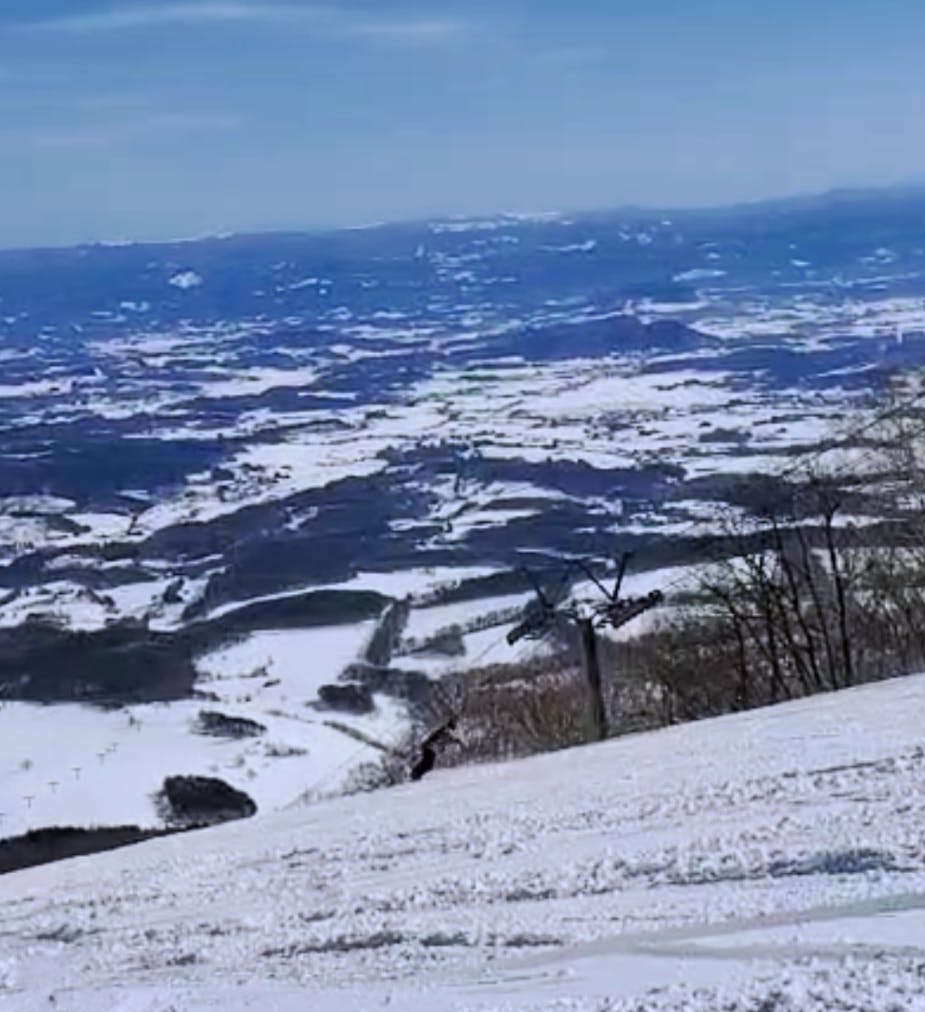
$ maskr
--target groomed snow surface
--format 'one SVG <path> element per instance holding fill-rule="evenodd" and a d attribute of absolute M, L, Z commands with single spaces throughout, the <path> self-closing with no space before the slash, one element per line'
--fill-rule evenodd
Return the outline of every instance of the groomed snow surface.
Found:
<path fill-rule="evenodd" d="M 205 1009 L 314 1010 L 594 1010 L 901 1010 L 925 1008 L 925 753 L 921 745 L 925 677 L 916 677 L 517 762 L 438 772 L 416 785 L 318 803 L 96 856 L 0 877 L 0 1009 L 167 1011 Z"/>

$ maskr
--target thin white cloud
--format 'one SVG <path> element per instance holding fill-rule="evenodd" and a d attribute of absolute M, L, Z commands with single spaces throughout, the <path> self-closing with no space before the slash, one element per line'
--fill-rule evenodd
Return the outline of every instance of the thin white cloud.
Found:
<path fill-rule="evenodd" d="M 142 122 L 142 126 L 153 130 L 174 131 L 197 130 L 233 130 L 241 127 L 243 123 L 239 116 L 227 114 L 213 113 L 180 112 L 182 113 L 161 113 L 148 116 Z"/>
<path fill-rule="evenodd" d="M 395 22 L 379 21 L 371 21 L 353 22 L 349 34 L 379 39 L 411 42 L 418 41 L 425 42 L 431 40 L 438 41 L 463 34 L 467 28 L 462 22 L 449 19 L 422 19 Z"/>
<path fill-rule="evenodd" d="M 30 22 L 24 26 L 43 30 L 79 33 L 99 33 L 177 25 L 183 26 L 237 22 L 291 22 L 298 8 L 279 5 L 264 5 L 246 2 L 215 2 L 205 0 L 197 3 L 169 3 L 113 7 L 44 21 Z"/>
<path fill-rule="evenodd" d="M 32 94 L 0 95 L 0 111 L 27 111 L 40 112 L 52 110 L 87 113 L 130 111 L 142 110 L 152 102 L 152 96 L 146 94 L 123 92 L 75 94 L 73 89 L 69 92 L 56 91 L 52 92 L 42 91 Z M 0 75 L 0 83 L 4 79 Z"/>
<path fill-rule="evenodd" d="M 36 30 L 80 34 L 112 33 L 174 26 L 185 27 L 247 24 L 291 27 L 327 38 L 353 38 L 401 42 L 423 42 L 444 40 L 460 34 L 466 29 L 459 20 L 427 17 L 377 18 L 328 6 L 264 3 L 246 0 L 195 0 L 192 2 L 172 2 L 118 6 L 55 19 L 24 23 L 22 27 Z"/>
<path fill-rule="evenodd" d="M 580 67 L 596 65 L 608 60 L 613 60 L 612 52 L 604 45 L 589 45 L 567 45 L 549 49 L 540 49 L 531 54 L 534 59 L 544 63 L 568 67 Z"/>
<path fill-rule="evenodd" d="M 152 101 L 152 94 L 145 92 L 115 91 L 113 92 L 92 92 L 84 94 L 58 94 L 45 100 L 45 105 L 70 107 L 82 112 L 99 112 L 133 110 L 141 110 L 150 105 Z"/>
<path fill-rule="evenodd" d="M 104 150 L 178 133 L 194 133 L 235 130 L 244 124 L 238 117 L 217 113 L 180 112 L 152 114 L 131 122 L 95 123 L 60 126 L 37 127 L 25 130 L 3 132 L 2 138 L 43 150 Z"/>

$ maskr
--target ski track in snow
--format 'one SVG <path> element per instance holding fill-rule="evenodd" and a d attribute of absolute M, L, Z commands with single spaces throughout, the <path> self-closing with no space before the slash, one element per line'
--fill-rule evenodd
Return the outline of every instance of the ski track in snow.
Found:
<path fill-rule="evenodd" d="M 0 1010 L 107 1008 L 143 1012 L 196 1009 L 313 1009 L 541 1010 L 797 1010 L 925 1008 L 925 758 L 918 719 L 925 701 L 925 675 L 516 762 L 439 772 L 422 783 L 287 810 L 216 828 L 5 876 L 0 880 Z"/>

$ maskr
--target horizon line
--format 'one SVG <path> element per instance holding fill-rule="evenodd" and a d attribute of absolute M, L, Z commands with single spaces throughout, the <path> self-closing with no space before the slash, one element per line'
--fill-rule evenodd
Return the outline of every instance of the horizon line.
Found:
<path fill-rule="evenodd" d="M 345 232 L 444 224 L 492 222 L 510 218 L 511 224 L 542 220 L 560 220 L 568 216 L 587 217 L 625 213 L 640 214 L 683 214 L 733 211 L 779 204 L 800 204 L 816 201 L 925 191 L 925 181 L 915 181 L 857 186 L 836 186 L 821 190 L 803 190 L 782 194 L 728 202 L 680 203 L 629 203 L 529 211 L 511 209 L 474 213 L 435 213 L 375 221 L 324 225 L 258 226 L 235 229 L 216 228 L 192 235 L 164 238 L 135 238 L 113 237 L 51 243 L 26 243 L 0 247 L 0 255 L 10 253 L 62 252 L 92 248 L 154 247 L 184 245 L 244 238 L 267 238 L 275 236 L 323 236 Z"/>

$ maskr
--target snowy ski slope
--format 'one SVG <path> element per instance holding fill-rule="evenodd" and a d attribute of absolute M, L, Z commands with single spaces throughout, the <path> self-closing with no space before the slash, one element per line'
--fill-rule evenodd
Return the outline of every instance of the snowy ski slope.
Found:
<path fill-rule="evenodd" d="M 436 773 L 420 784 L 317 804 L 0 878 L 0 1010 L 99 1009 L 153 1012 L 202 1009 L 357 1010 L 661 1009 L 925 1009 L 925 751 L 922 746 L 925 677 L 920 676 L 522 761 Z"/>

